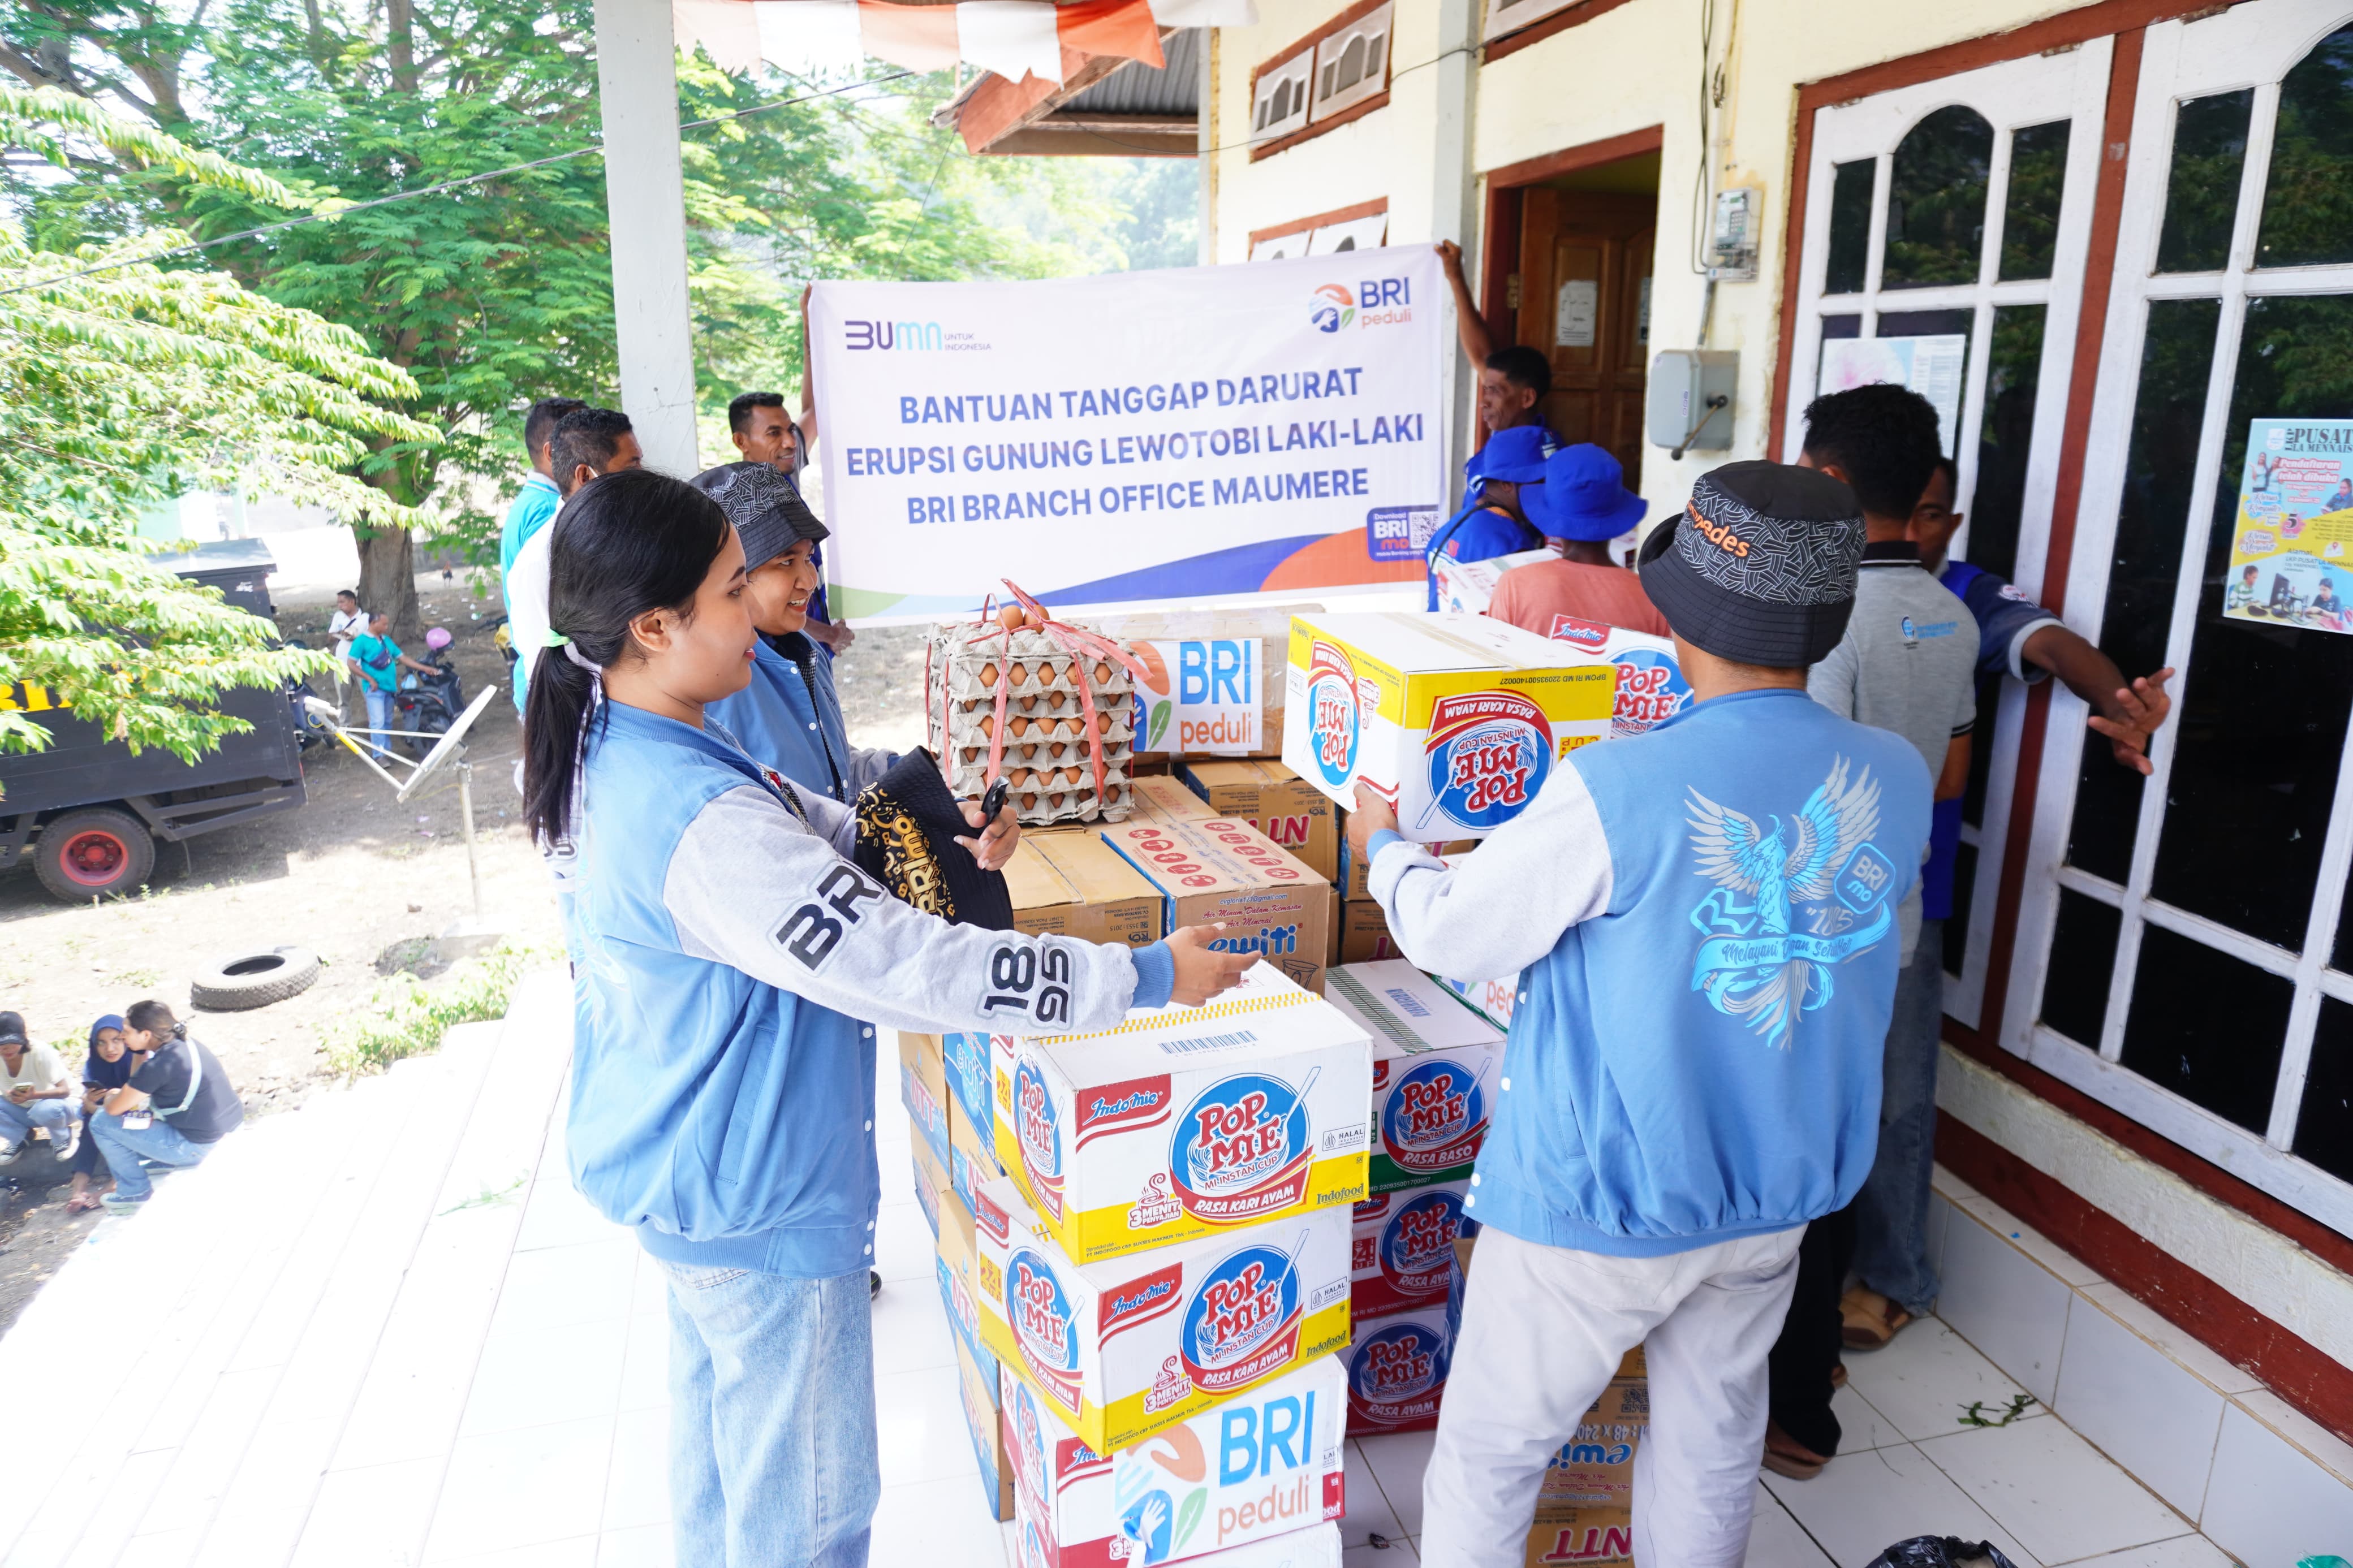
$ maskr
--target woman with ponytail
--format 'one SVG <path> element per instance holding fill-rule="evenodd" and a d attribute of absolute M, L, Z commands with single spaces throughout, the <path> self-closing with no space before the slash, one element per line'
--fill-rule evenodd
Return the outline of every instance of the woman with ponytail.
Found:
<path fill-rule="evenodd" d="M 645 470 L 607 474 L 575 492 L 552 527 L 550 638 L 528 682 L 526 816 L 555 869 L 575 967 L 575 1037 L 567 1147 L 574 1183 L 609 1218 L 628 1226 L 668 1278 L 671 1330 L 671 1489 L 677 1561 L 707 1568 L 863 1565 L 879 1491 L 868 1291 L 880 1196 L 874 1138 L 875 1025 L 921 1031 L 1079 1032 L 1108 1027 L 1131 1007 L 1203 1001 L 1236 982 L 1253 957 L 1209 951 L 1208 928 L 1187 928 L 1145 950 L 951 925 L 902 905 L 843 857 L 854 839 L 850 809 L 751 760 L 703 712 L 748 681 L 757 637 L 744 603 L 744 552 L 717 503 L 684 483 Z M 1011 819 L 986 825 L 973 808 L 971 852 L 990 868 L 1010 857 Z"/>

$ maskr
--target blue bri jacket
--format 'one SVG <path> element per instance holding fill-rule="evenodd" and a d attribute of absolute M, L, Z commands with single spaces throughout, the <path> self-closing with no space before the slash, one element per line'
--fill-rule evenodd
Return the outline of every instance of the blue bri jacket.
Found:
<path fill-rule="evenodd" d="M 719 722 L 753 758 L 776 768 L 795 784 L 846 803 L 854 802 L 861 790 L 879 781 L 898 758 L 893 752 L 849 746 L 829 663 L 807 637 L 796 634 L 773 639 L 763 636 L 756 644 L 752 679 L 743 691 L 706 707 L 706 719 Z"/>
<path fill-rule="evenodd" d="M 607 700 L 598 710 L 586 752 L 575 841 L 550 856 L 575 963 L 575 1039 L 567 1143 L 574 1183 L 607 1218 L 632 1227 L 649 1253 L 684 1264 L 822 1279 L 869 1266 L 878 1200 L 873 1097 L 877 1025 L 917 1031 L 1071 1032 L 1107 1028 L 1131 1006 L 1165 1005 L 1174 974 L 1166 944 L 1142 950 L 951 925 L 899 903 L 841 856 L 854 827 L 849 810 L 754 764 L 726 736 Z"/>
<path fill-rule="evenodd" d="M 1467 981 L 1522 974 L 1493 1119 L 1466 1205 L 1469 1216 L 1533 1243 L 1619 1256 L 1661 1256 L 1799 1225 L 1842 1207 L 1862 1184 L 1875 1152 L 1883 1047 L 1898 972 L 1895 908 L 1916 879 L 1929 830 L 1931 782 L 1915 748 L 1898 735 L 1840 718 L 1799 690 L 1756 690 L 1704 701 L 1646 733 L 1572 751 L 1530 807 L 1452 870 L 1391 834 L 1375 836 L 1370 882 L 1401 951 L 1418 964 Z"/>

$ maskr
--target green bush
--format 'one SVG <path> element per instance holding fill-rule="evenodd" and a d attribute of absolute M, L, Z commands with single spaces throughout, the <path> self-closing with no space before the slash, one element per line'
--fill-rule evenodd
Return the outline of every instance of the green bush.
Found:
<path fill-rule="evenodd" d="M 447 1031 L 456 1026 L 503 1017 L 516 984 L 534 962 L 547 956 L 538 949 L 503 944 L 478 959 L 460 963 L 437 985 L 428 986 L 406 972 L 372 994 L 367 1011 L 350 1016 L 327 1042 L 330 1070 L 345 1077 L 383 1070 L 397 1060 L 438 1050 Z"/>

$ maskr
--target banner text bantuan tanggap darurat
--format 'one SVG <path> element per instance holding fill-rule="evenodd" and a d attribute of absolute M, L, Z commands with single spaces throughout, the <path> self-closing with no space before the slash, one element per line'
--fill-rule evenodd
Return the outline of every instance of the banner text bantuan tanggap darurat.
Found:
<path fill-rule="evenodd" d="M 1361 366 L 1241 378 L 983 395 L 902 395 L 898 399 L 901 442 L 886 446 L 860 445 L 858 434 L 845 432 L 842 454 L 849 477 L 987 475 L 986 487 L 907 496 L 908 522 L 921 524 L 1196 510 L 1285 500 L 1373 495 L 1367 469 L 1346 462 L 1351 449 L 1426 441 L 1424 415 L 1366 408 L 1358 393 Z M 1036 489 L 1025 474 L 1219 459 L 1221 470 L 1191 477 L 1094 484 L 1075 473 Z M 1082 423 L 1139 415 L 1190 416 L 1145 433 L 1110 434 L 1082 428 Z M 990 439 L 957 441 L 953 426 L 1017 426 L 1031 428 L 992 431 Z M 1280 418 L 1270 417 L 1275 405 L 1343 404 L 1330 410 L 1288 407 Z M 1215 425 L 1196 422 L 1214 411 Z M 910 444 L 907 434 L 934 438 Z"/>

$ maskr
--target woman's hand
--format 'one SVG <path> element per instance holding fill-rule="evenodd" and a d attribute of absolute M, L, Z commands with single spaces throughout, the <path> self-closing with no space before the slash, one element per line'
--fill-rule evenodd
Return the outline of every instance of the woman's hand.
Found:
<path fill-rule="evenodd" d="M 1194 1006 L 1205 1002 L 1239 984 L 1246 971 L 1259 960 L 1257 953 L 1213 951 L 1209 945 L 1225 928 L 1221 922 L 1205 926 L 1187 926 L 1172 932 L 1166 942 L 1175 961 L 1171 1002 Z"/>
<path fill-rule="evenodd" d="M 966 847 L 983 870 L 1000 870 L 1012 858 L 1020 841 L 1021 830 L 1010 804 L 1002 809 L 995 824 L 987 823 L 977 802 L 961 802 L 961 810 L 968 826 L 981 831 L 977 839 L 960 836 L 954 841 Z"/>

